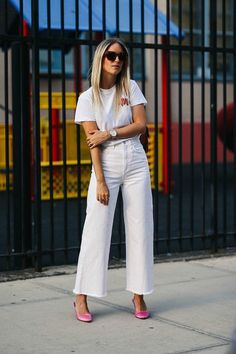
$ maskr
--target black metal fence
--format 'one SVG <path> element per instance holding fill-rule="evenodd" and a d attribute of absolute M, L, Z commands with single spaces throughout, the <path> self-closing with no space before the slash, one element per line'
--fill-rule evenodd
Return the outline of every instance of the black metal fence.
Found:
<path fill-rule="evenodd" d="M 104 37 L 115 36 L 122 38 L 129 47 L 131 75 L 140 85 L 148 100 L 147 112 L 150 125 L 149 157 L 153 189 L 155 233 L 154 237 L 155 255 L 202 250 L 216 252 L 221 248 L 236 247 L 236 105 L 236 5 L 234 1 L 214 0 L 202 1 L 167 0 L 161 14 L 159 10 L 164 1 L 130 0 L 96 0 L 46 1 L 0 0 L 0 7 L 0 203 L 0 270 L 24 268 L 33 266 L 38 272 L 46 265 L 76 263 L 85 215 L 87 178 L 89 174 L 90 164 L 80 128 L 71 125 L 76 99 L 81 91 L 88 87 L 87 75 L 95 47 Z M 122 202 L 119 196 L 115 217 L 110 257 L 110 261 L 125 258 L 125 239 L 122 215 Z"/>

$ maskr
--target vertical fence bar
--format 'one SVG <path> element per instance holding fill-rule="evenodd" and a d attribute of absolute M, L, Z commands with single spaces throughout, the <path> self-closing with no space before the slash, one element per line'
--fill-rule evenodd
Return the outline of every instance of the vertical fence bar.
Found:
<path fill-rule="evenodd" d="M 211 31 L 210 40 L 210 63 L 211 73 L 210 92 L 211 126 L 211 190 L 211 223 L 212 231 L 211 246 L 213 252 L 217 252 L 218 244 L 218 220 L 217 216 L 218 208 L 217 187 L 218 183 L 217 172 L 218 174 L 217 163 L 217 132 L 216 128 L 217 106 L 217 42 L 217 24 L 216 20 L 217 18 L 216 3 L 214 0 L 210 0 L 210 27 Z"/>
<path fill-rule="evenodd" d="M 52 132 L 53 128 L 52 121 L 52 54 L 51 41 L 48 41 L 47 55 L 48 67 L 48 112 L 49 134 L 49 177 L 50 209 L 50 255 L 52 265 L 55 261 L 54 250 L 55 245 L 54 238 L 54 202 L 53 197 L 54 199 L 53 192 L 53 162 L 52 139 Z M 47 32 L 49 37 L 51 37 L 51 0 L 47 0 Z"/>
<path fill-rule="evenodd" d="M 93 51 L 92 42 L 93 38 L 92 29 L 92 0 L 89 0 L 88 8 L 89 10 L 88 14 L 89 30 L 89 62 L 90 66 L 92 62 Z"/>
<path fill-rule="evenodd" d="M 64 41 L 61 48 L 61 57 L 62 79 L 61 83 L 62 91 L 62 141 L 63 175 L 63 192 L 64 214 L 64 254 L 66 263 L 68 263 L 68 211 L 67 188 L 67 159 L 66 136 L 66 108 L 65 93 L 66 89 L 65 76 L 65 46 Z M 60 0 L 61 14 L 61 35 L 64 39 L 64 0 Z"/>
<path fill-rule="evenodd" d="M 122 257 L 122 244 L 124 232 L 124 227 L 122 215 L 123 215 L 123 206 L 121 190 L 120 189 L 118 196 L 117 206 L 118 216 L 119 237 L 118 248 L 118 256 L 120 260 Z M 120 24 L 120 17 L 119 4 L 119 0 L 116 0 L 116 37 L 119 37 L 120 35 L 120 28 L 119 30 Z"/>
<path fill-rule="evenodd" d="M 14 252 L 20 253 L 20 257 L 15 259 L 15 265 L 18 269 L 21 263 L 21 268 L 25 268 L 28 260 L 26 252 L 32 249 L 31 238 L 31 209 L 30 190 L 28 187 L 30 184 L 30 125 L 29 92 L 29 52 L 27 42 L 22 40 L 26 33 L 23 29 L 23 0 L 19 4 L 19 9 L 18 40 L 12 46 L 12 93 L 13 115 L 13 155 L 14 165 L 13 163 L 14 175 Z"/>
<path fill-rule="evenodd" d="M 201 176 L 202 194 L 201 199 L 202 197 L 202 236 L 203 248 L 205 248 L 206 234 L 206 182 L 205 159 L 205 70 L 206 65 L 205 56 L 206 58 L 205 52 L 206 48 L 205 37 L 205 0 L 201 0 L 201 45 L 202 49 L 201 54 Z"/>
<path fill-rule="evenodd" d="M 159 120 L 158 113 L 158 102 L 159 104 L 158 95 L 158 4 L 157 0 L 156 0 L 154 5 L 155 9 L 155 15 L 154 29 L 155 35 L 154 42 L 155 46 L 154 51 L 154 138 L 154 195 L 154 255 L 158 254 L 159 238 L 159 220 L 158 216 L 159 212 L 159 201 L 158 192 L 159 186 L 158 171 L 159 173 L 158 164 L 158 153 L 159 155 L 158 146 L 158 131 L 159 129 L 158 124 Z"/>
<path fill-rule="evenodd" d="M 4 80 L 5 102 L 5 158 L 6 180 L 6 231 L 7 255 L 6 262 L 8 271 L 10 269 L 10 265 L 11 257 L 10 259 L 11 249 L 11 236 L 10 217 L 11 219 L 10 210 L 10 171 L 9 148 L 9 113 L 10 115 L 9 108 L 9 90 L 8 77 L 9 73 L 8 66 L 8 44 L 5 40 L 4 47 Z M 5 33 L 6 35 L 8 31 L 8 2 L 9 1 L 5 0 L 4 5 L 5 3 L 5 14 L 4 19 L 5 23 L 4 27 Z"/>
<path fill-rule="evenodd" d="M 116 0 L 116 37 L 119 37 L 120 36 L 119 23 L 120 16 L 119 7 L 119 0 Z"/>
<path fill-rule="evenodd" d="M 81 208 L 81 152 L 80 125 L 76 123 L 76 129 L 77 147 L 76 152 L 77 150 L 77 172 L 78 170 L 77 177 L 77 189 L 78 193 L 77 202 L 77 220 L 78 220 L 77 224 L 78 232 L 77 230 L 78 240 L 78 246 L 80 250 L 81 240 L 82 231 Z M 79 94 L 82 88 L 81 85 L 81 51 L 80 47 L 76 42 L 75 44 L 75 82 L 76 102 L 77 102 Z M 75 33 L 76 41 L 79 37 L 79 4 L 78 0 L 75 0 L 75 20 L 76 28 Z"/>
<path fill-rule="evenodd" d="M 22 95 L 22 83 L 23 85 L 22 79 L 24 79 L 22 74 L 23 64 L 23 55 L 24 45 L 21 41 L 20 46 L 20 50 L 19 55 L 21 70 L 20 69 L 21 74 L 18 78 L 20 82 L 20 103 L 21 113 L 20 122 L 21 120 L 20 127 L 20 146 L 21 156 L 24 156 L 23 152 L 24 146 L 23 144 L 24 140 L 23 122 L 24 118 L 22 110 L 23 110 L 22 105 L 23 98 Z M 21 261 L 22 267 L 24 270 L 26 263 L 26 259 L 25 254 L 26 250 L 25 245 L 25 237 L 24 230 L 25 226 L 24 213 L 24 198 L 21 192 L 20 198 L 21 206 L 20 211 L 21 209 L 21 254 L 22 252 Z M 20 0 L 20 11 L 19 36 L 23 38 L 23 0 Z M 20 169 L 21 173 L 20 180 L 21 185 L 20 188 L 21 191 L 24 190 L 24 164 L 22 158 L 20 158 L 20 165 L 21 165 Z M 20 176 L 15 176 L 16 178 Z"/>
<path fill-rule="evenodd" d="M 41 169 L 40 146 L 40 111 L 39 92 L 40 88 L 39 79 L 39 54 L 38 31 L 39 26 L 38 19 L 38 0 L 33 0 L 31 6 L 32 4 L 32 10 L 31 14 L 32 18 L 32 35 L 33 39 L 32 46 L 32 101 L 33 123 L 34 145 L 34 159 L 35 195 L 34 218 L 34 232 L 36 244 L 36 248 L 35 271 L 42 271 L 42 250 L 41 213 Z"/>
<path fill-rule="evenodd" d="M 145 21 L 144 17 L 145 13 L 144 0 L 141 0 L 141 68 L 142 76 L 141 81 L 142 87 L 142 91 L 145 97 L 145 76 L 145 35 L 144 31 L 145 25 Z"/>
<path fill-rule="evenodd" d="M 19 11 L 19 33 L 20 37 L 23 37 L 23 18 L 24 20 L 23 13 L 23 0 L 20 0 L 19 6 L 20 4 Z"/>
<path fill-rule="evenodd" d="M 178 145 L 178 150 L 179 152 L 178 157 L 179 171 L 178 175 L 179 183 L 178 182 L 179 190 L 179 197 L 178 210 L 179 232 L 179 248 L 182 252 L 183 245 L 182 241 L 183 235 L 183 224 L 182 220 L 183 220 L 182 214 L 183 210 L 183 164 L 182 153 L 183 155 L 182 147 L 183 149 L 182 142 L 183 137 L 182 124 L 182 49 L 181 45 L 182 35 L 182 0 L 178 0 L 178 21 L 179 31 L 178 46 L 179 44 L 178 53 L 178 110 L 178 116 L 179 114 L 178 121 L 178 138 L 179 136 Z"/>
<path fill-rule="evenodd" d="M 29 115 L 28 98 L 29 86 L 28 88 L 29 70 L 27 50 L 27 45 L 21 40 L 23 36 L 23 1 L 21 0 L 19 4 L 19 21 L 22 22 L 18 24 L 18 37 L 12 46 L 12 96 L 13 118 L 13 166 L 14 200 L 14 252 L 19 254 L 17 259 L 15 255 L 14 263 L 16 268 L 25 268 L 26 264 L 26 250 L 31 248 L 31 208 L 29 200 L 29 189 L 25 187 L 29 185 L 29 160 L 28 133 L 29 129 L 28 124 Z"/>
<path fill-rule="evenodd" d="M 14 230 L 13 253 L 21 253 L 22 227 L 22 206 L 21 199 L 22 201 L 21 180 L 22 176 L 21 165 L 21 129 L 21 114 L 20 91 L 20 71 L 18 70 L 18 66 L 20 62 L 20 43 L 15 41 L 12 45 L 12 109 L 12 118 L 13 124 L 12 128 L 13 140 L 13 200 Z M 14 267 L 19 268 L 20 264 L 19 259 L 14 255 Z"/>
<path fill-rule="evenodd" d="M 102 0 L 102 21 L 103 25 L 101 26 L 103 26 L 102 31 L 103 29 L 103 39 L 107 38 L 106 37 L 106 0 Z"/>
<path fill-rule="evenodd" d="M 171 151 L 172 147 L 171 140 L 172 136 L 171 119 L 171 108 L 170 104 L 171 100 L 171 89 L 170 91 L 171 86 L 170 82 L 171 78 L 170 67 L 170 0 L 167 0 L 166 5 L 167 3 L 167 34 L 166 38 L 167 62 L 167 104 L 167 145 L 166 144 L 168 154 L 167 155 L 167 169 L 168 173 L 167 178 L 167 231 L 167 253 L 171 253 L 171 211 L 172 185 L 172 179 L 171 172 L 172 168 L 171 163 Z"/>
<path fill-rule="evenodd" d="M 189 4 L 190 16 L 190 72 L 190 226 L 191 246 L 191 250 L 193 250 L 194 246 L 193 244 L 194 238 L 193 239 L 194 233 L 194 81 L 193 74 L 194 76 L 193 49 L 193 44 L 194 46 L 193 39 L 193 0 L 190 0 Z"/>
<path fill-rule="evenodd" d="M 144 4 L 144 0 L 141 0 L 141 62 L 142 80 L 142 89 L 144 96 L 145 94 L 145 47 L 144 49 L 145 39 L 144 28 L 145 24 L 144 19 L 144 10 L 145 12 Z"/>
<path fill-rule="evenodd" d="M 131 44 L 133 43 L 133 0 L 129 0 L 129 32 L 130 36 L 129 39 Z M 133 48 L 134 47 L 130 46 L 129 50 L 130 64 L 130 71 L 131 79 L 133 76 Z"/>
<path fill-rule="evenodd" d="M 233 132 L 233 141 L 234 161 L 233 160 L 234 168 L 234 181 L 236 178 L 236 11 L 236 3 L 234 0 L 233 5 L 233 12 L 234 16 L 233 29 L 233 51 L 234 49 L 233 56 L 233 76 L 234 74 L 233 81 L 233 99 L 234 103 Z M 236 241 L 236 186 L 234 182 L 234 202 L 233 200 L 234 206 L 233 216 L 234 224 L 234 241 Z"/>
<path fill-rule="evenodd" d="M 226 144 L 227 140 L 226 136 L 227 124 L 227 111 L 226 107 L 227 103 L 227 85 L 226 87 L 227 82 L 226 73 L 227 75 L 226 68 L 226 5 L 225 1 L 222 1 L 222 24 L 223 46 L 223 54 L 222 52 L 223 58 L 223 143 L 223 181 L 222 185 L 223 191 L 222 189 L 223 199 L 223 244 L 225 248 L 227 244 L 226 242 L 227 226 L 227 146 Z"/>
<path fill-rule="evenodd" d="M 21 64 L 20 77 L 20 84 L 21 106 L 21 178 L 21 197 L 22 221 L 21 219 L 22 227 L 22 242 L 21 249 L 23 254 L 22 261 L 22 267 L 24 268 L 31 265 L 30 261 L 27 257 L 26 252 L 32 250 L 32 226 L 31 221 L 32 217 L 31 212 L 31 192 L 29 187 L 31 179 L 31 158 L 30 154 L 31 138 L 31 130 L 30 97 L 30 86 L 29 82 L 30 76 L 30 69 L 29 48 L 26 42 L 21 42 L 20 59 Z M 23 36 L 26 37 L 26 33 L 23 33 Z"/>

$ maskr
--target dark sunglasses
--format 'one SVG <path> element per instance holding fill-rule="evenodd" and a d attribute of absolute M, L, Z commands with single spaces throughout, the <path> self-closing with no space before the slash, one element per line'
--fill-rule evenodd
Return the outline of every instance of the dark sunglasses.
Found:
<path fill-rule="evenodd" d="M 108 51 L 104 54 L 104 58 L 105 57 L 110 61 L 114 62 L 118 56 L 119 61 L 121 61 L 121 62 L 125 60 L 126 56 L 127 55 L 123 52 L 119 53 L 117 53 L 113 51 Z"/>

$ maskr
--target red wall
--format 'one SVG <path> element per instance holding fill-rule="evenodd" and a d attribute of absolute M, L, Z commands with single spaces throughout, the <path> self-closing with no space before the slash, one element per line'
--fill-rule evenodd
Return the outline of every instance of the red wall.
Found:
<path fill-rule="evenodd" d="M 183 163 L 190 163 L 191 159 L 191 127 L 190 123 L 182 123 L 182 157 Z M 201 153 L 202 155 L 201 148 L 202 140 L 201 135 L 201 123 L 194 123 L 194 163 L 201 163 Z M 179 156 L 178 158 L 179 148 L 179 134 L 178 123 L 172 123 L 172 162 L 175 164 L 179 162 Z M 210 123 L 205 123 L 205 162 L 210 163 Z M 217 136 L 217 158 L 218 162 L 223 162 L 223 145 L 220 139 Z M 227 161 L 233 161 L 233 153 L 227 150 Z"/>

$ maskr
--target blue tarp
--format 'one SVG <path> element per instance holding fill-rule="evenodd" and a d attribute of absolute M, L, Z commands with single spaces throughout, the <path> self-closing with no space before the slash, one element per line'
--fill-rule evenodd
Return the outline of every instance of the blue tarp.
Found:
<path fill-rule="evenodd" d="M 160 35 L 167 35 L 167 17 L 161 12 L 159 10 L 156 12 L 153 4 L 148 0 L 144 0 L 144 34 L 155 34 L 155 13 L 157 13 L 157 22 L 158 26 L 157 33 Z M 130 21 L 129 0 L 119 0 L 119 32 L 130 32 Z M 75 0 L 64 0 L 64 29 L 69 30 L 75 30 L 76 23 L 75 16 Z M 103 31 L 103 19 L 102 0 L 92 0 L 92 31 Z M 116 34 L 116 0 L 106 0 L 106 31 L 112 34 Z M 77 0 L 79 5 L 79 26 L 78 30 L 83 31 L 89 31 L 89 0 Z M 137 34 L 142 32 L 141 17 L 142 0 L 132 0 L 132 32 Z M 61 29 L 61 0 L 51 0 L 51 29 Z M 39 29 L 43 30 L 48 28 L 47 13 L 47 0 L 39 0 Z M 31 12 L 31 0 L 23 0 L 23 15 L 28 24 L 31 25 L 32 21 Z M 169 34 L 172 36 L 179 37 L 180 33 L 178 27 L 170 20 L 169 27 Z M 20 0 L 9 0 L 19 12 L 20 10 Z"/>

